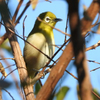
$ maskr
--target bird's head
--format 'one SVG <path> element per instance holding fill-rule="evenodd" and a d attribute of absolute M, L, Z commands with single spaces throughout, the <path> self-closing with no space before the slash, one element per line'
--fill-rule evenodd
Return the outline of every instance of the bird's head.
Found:
<path fill-rule="evenodd" d="M 52 12 L 45 12 L 39 15 L 37 19 L 34 28 L 38 28 L 44 31 L 50 31 L 50 30 L 53 30 L 53 28 L 58 21 L 61 21 L 62 19 L 56 18 L 56 16 Z M 39 20 L 39 19 L 41 19 Z M 40 20 L 42 20 L 40 21 Z"/>

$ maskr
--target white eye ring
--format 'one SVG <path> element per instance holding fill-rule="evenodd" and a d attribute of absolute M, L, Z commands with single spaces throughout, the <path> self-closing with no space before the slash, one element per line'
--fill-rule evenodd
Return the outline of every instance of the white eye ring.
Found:
<path fill-rule="evenodd" d="M 46 22 L 48 23 L 50 21 L 50 17 L 47 16 L 45 19 Z"/>

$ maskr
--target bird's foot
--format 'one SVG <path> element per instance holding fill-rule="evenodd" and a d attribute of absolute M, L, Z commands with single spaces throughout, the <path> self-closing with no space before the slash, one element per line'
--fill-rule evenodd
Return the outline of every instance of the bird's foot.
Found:
<path fill-rule="evenodd" d="M 39 72 L 36 76 L 35 75 L 36 79 L 39 79 L 43 77 L 44 76 L 44 72 L 40 71 Z"/>

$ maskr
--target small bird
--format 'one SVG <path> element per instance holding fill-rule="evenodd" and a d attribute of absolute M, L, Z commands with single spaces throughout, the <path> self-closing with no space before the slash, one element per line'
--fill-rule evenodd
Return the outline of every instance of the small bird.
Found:
<path fill-rule="evenodd" d="M 35 23 L 34 27 L 28 36 L 27 41 L 43 52 L 43 54 L 26 42 L 25 44 L 24 51 L 24 58 L 26 65 L 28 73 L 28 76 L 32 78 L 34 78 L 35 75 L 37 71 L 35 70 L 38 70 L 44 67 L 49 60 L 45 55 L 44 54 L 46 54 L 47 56 L 52 57 L 54 53 L 55 47 L 53 45 L 55 44 L 54 39 L 53 28 L 58 21 L 61 21 L 61 19 L 57 18 L 56 17 L 52 12 L 45 12 L 41 14 L 40 13 L 39 18 L 43 21 L 39 21 L 38 18 Z"/>

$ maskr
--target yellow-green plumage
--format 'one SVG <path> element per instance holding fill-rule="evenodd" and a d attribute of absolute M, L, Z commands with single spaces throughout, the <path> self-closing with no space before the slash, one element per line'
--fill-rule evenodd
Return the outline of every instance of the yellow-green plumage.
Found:
<path fill-rule="evenodd" d="M 49 25 L 45 25 L 47 24 L 44 23 L 37 20 L 39 19 L 36 20 L 34 28 L 33 28 L 28 37 L 27 40 L 29 42 L 44 53 L 50 57 L 52 57 L 54 53 L 54 48 L 55 50 L 54 46 L 51 45 L 55 44 L 54 39 L 53 28 L 52 28 L 49 26 L 50 24 L 51 26 L 55 26 L 56 22 L 61 20 L 59 19 L 57 19 L 55 15 L 53 13 L 49 12 L 46 12 L 39 15 L 40 20 L 41 19 L 45 22 L 49 24 Z M 41 68 L 43 68 L 48 61 L 49 59 L 44 55 L 29 44 L 27 43 L 25 43 L 24 52 L 24 56 L 25 62 L 27 67 L 28 75 L 29 76 L 33 78 L 35 75 L 36 71 L 34 71 L 34 69 L 39 70 Z"/>

